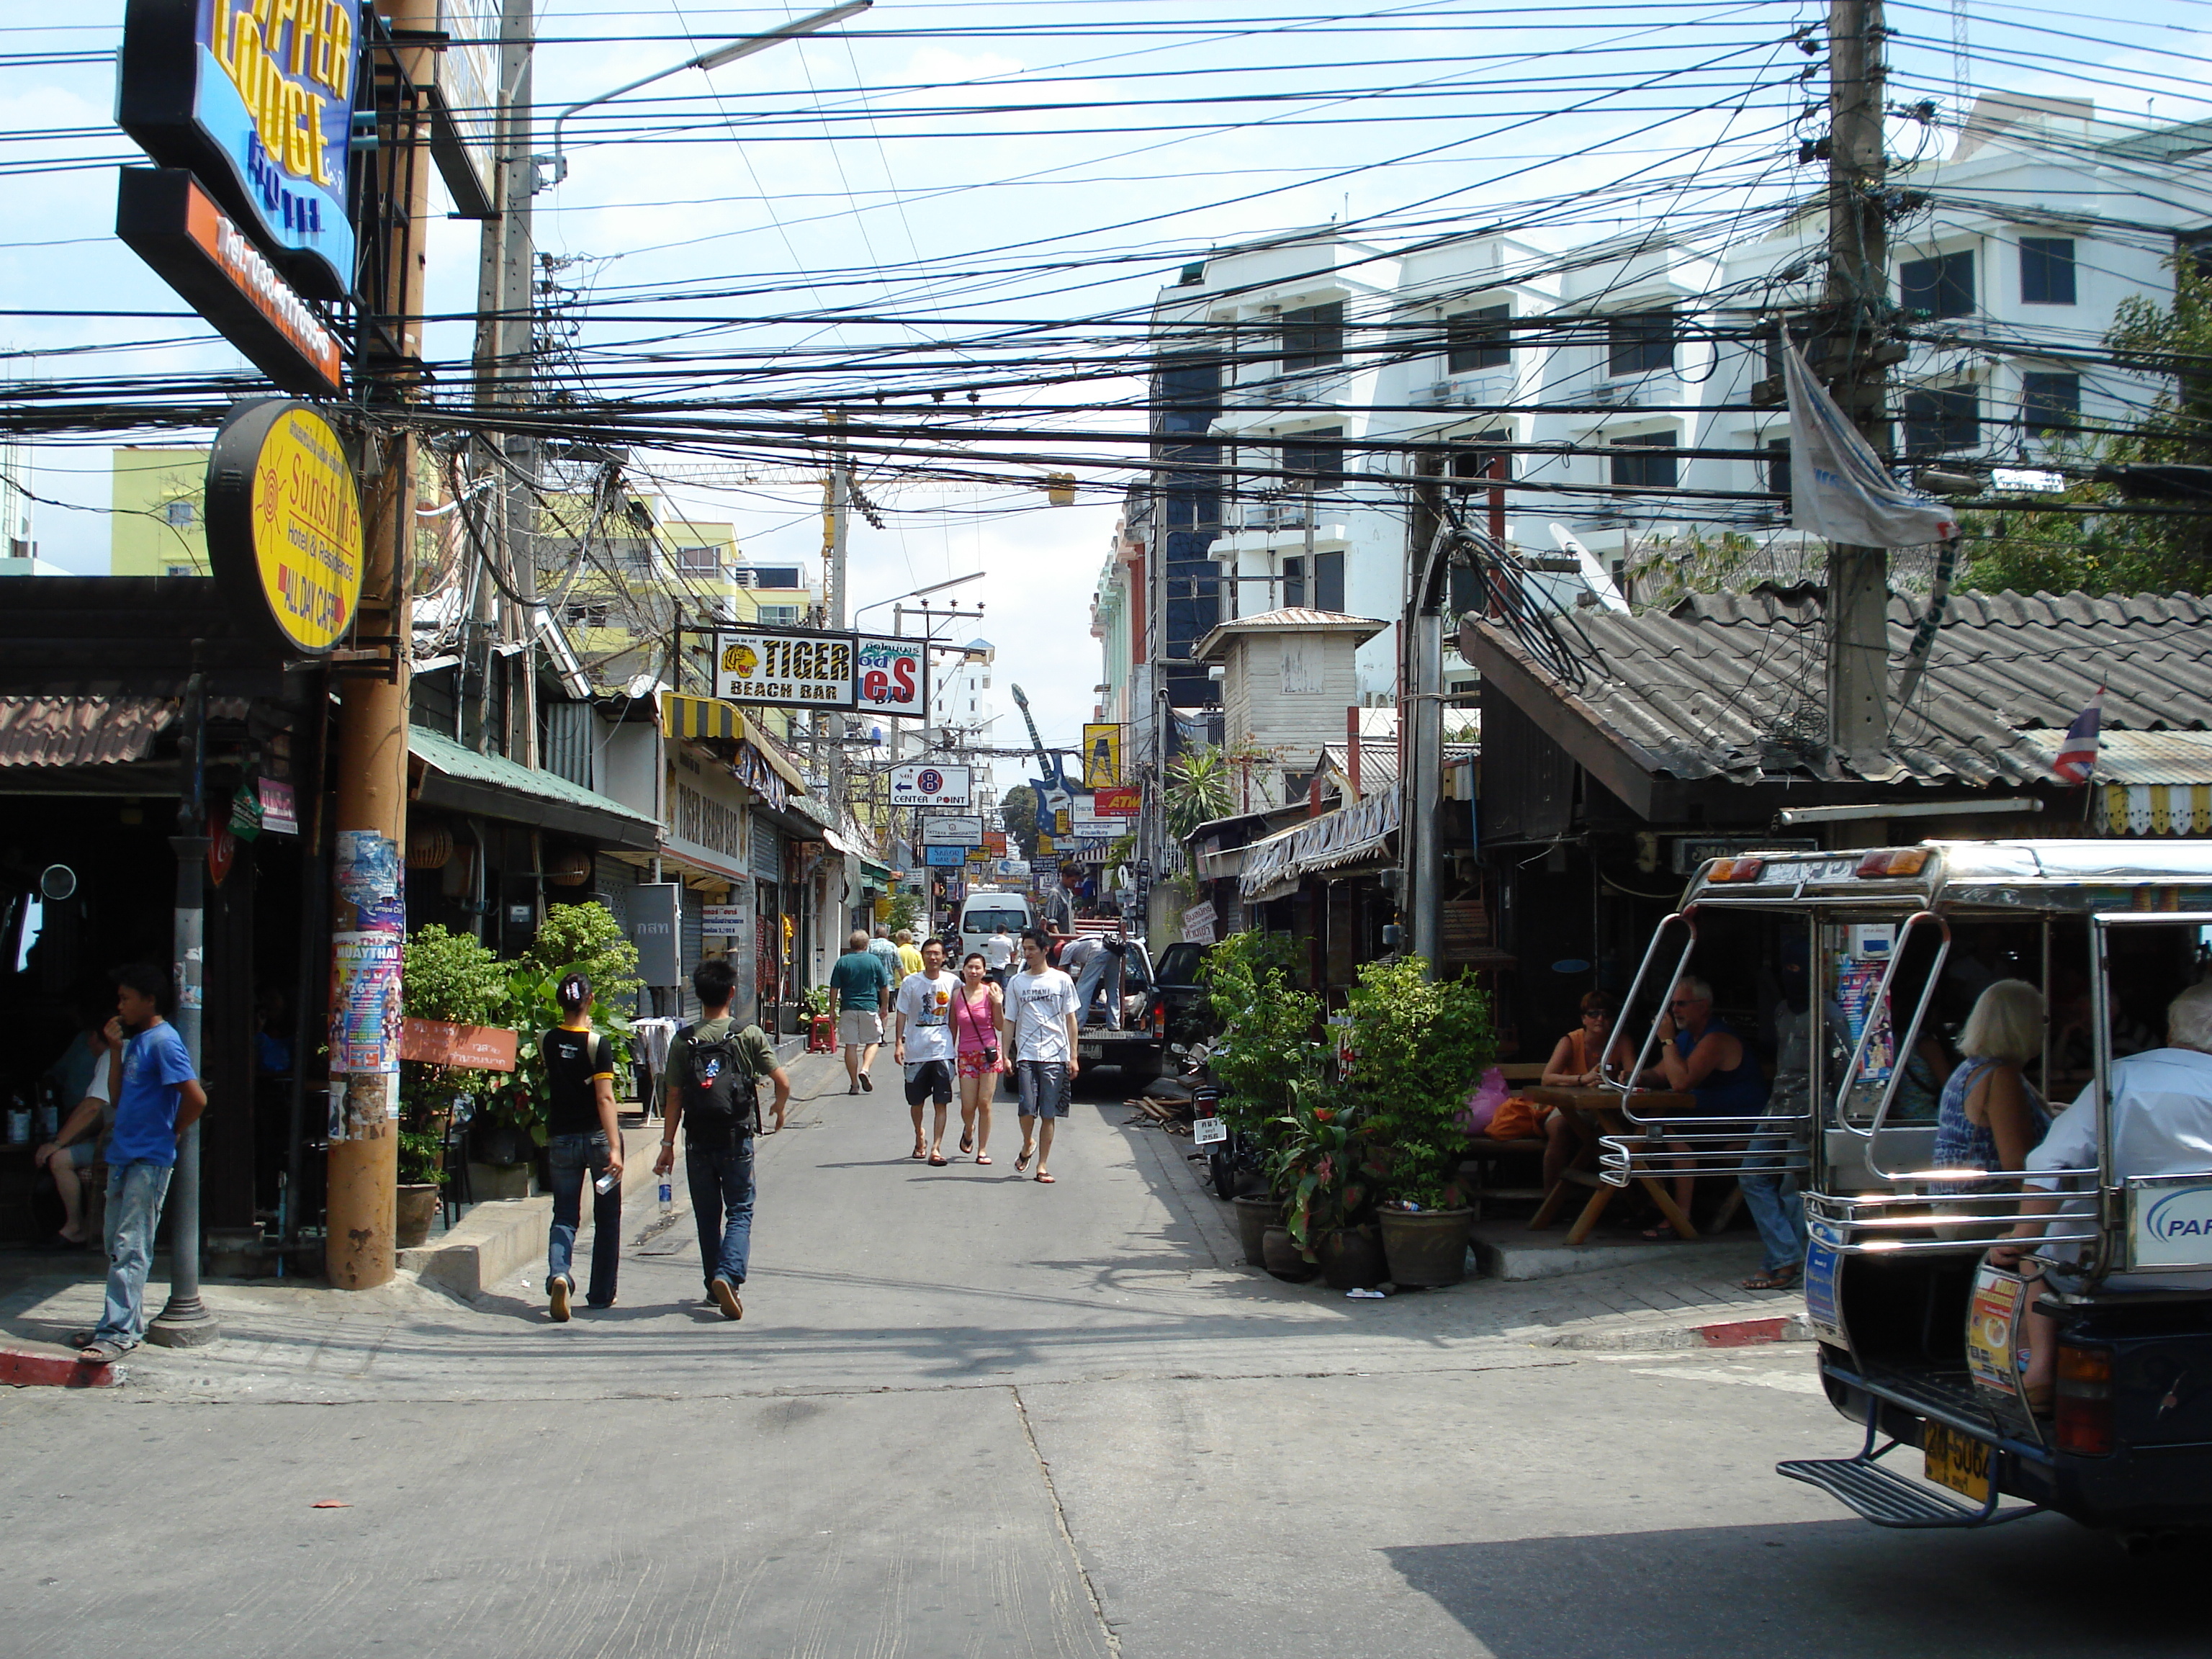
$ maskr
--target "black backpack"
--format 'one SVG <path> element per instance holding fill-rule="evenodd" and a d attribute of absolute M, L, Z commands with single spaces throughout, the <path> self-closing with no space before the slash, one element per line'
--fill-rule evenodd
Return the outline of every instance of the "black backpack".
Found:
<path fill-rule="evenodd" d="M 689 1137 L 704 1146 L 726 1146 L 735 1139 L 757 1136 L 762 1126 L 757 1077 L 752 1073 L 735 1025 L 721 1038 L 703 1040 L 696 1035 L 696 1028 L 686 1024 L 676 1036 L 685 1044 L 690 1060 L 690 1080 L 683 1102 L 683 1121 Z"/>

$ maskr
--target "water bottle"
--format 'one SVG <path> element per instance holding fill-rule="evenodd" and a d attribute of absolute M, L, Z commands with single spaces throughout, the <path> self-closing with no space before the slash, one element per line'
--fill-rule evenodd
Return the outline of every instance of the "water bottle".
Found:
<path fill-rule="evenodd" d="M 658 1199 L 660 1218 L 665 1222 L 672 1218 L 672 1181 L 665 1176 L 659 1182 L 658 1190 Z"/>

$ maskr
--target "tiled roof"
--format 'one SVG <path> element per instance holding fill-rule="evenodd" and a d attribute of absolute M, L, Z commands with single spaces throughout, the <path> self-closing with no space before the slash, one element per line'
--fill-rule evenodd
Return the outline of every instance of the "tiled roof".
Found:
<path fill-rule="evenodd" d="M 2206 731 L 2212 712 L 2212 604 L 2189 595 L 1954 594 L 1911 707 L 1894 713 L 1886 762 L 1859 768 L 1824 756 L 1824 592 L 1815 586 L 1758 587 L 1747 593 L 1694 595 L 1665 612 L 1583 612 L 1558 621 L 1559 638 L 1589 672 L 1580 685 L 1565 684 L 1496 623 L 1474 621 L 1475 650 L 1532 678 L 1651 773 L 1684 779 L 1822 777 L 1990 786 L 2050 780 L 2048 737 L 2068 726 L 2102 684 L 2106 731 Z M 1917 603 L 1893 593 L 1887 615 L 1893 687 L 1917 616 Z"/>
<path fill-rule="evenodd" d="M 160 697 L 84 696 L 0 696 L 0 766 L 56 766 L 123 763 L 141 760 L 150 752 L 155 739 L 177 715 L 177 700 Z"/>
<path fill-rule="evenodd" d="M 1319 610 L 1290 607 L 1227 620 L 1214 625 L 1193 651 L 1196 660 L 1207 661 L 1223 642 L 1231 636 L 1245 634 L 1297 632 L 1336 634 L 1356 633 L 1361 644 L 1389 628 L 1388 621 Z"/>

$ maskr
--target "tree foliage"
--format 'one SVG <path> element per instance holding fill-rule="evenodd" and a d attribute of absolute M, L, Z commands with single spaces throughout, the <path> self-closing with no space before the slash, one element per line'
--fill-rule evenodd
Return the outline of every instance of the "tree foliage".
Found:
<path fill-rule="evenodd" d="M 1226 758 L 1218 746 L 1201 744 L 1182 751 L 1167 763 L 1162 800 L 1170 834 L 1180 842 L 1201 824 L 1230 815 L 1235 805 Z"/>
<path fill-rule="evenodd" d="M 1038 804 L 1035 790 L 1028 785 L 1018 785 L 1006 791 L 1000 798 L 1000 809 L 1002 823 L 1008 838 L 1010 854 L 1025 859 L 1034 854 L 1037 823 Z"/>
<path fill-rule="evenodd" d="M 1321 1078 L 1327 1051 L 1312 1038 L 1322 1010 L 1316 996 L 1297 988 L 1293 975 L 1298 947 L 1289 937 L 1249 931 L 1231 934 L 1207 953 L 1200 970 L 1214 1017 L 1222 1029 L 1210 1065 L 1224 1091 L 1224 1111 L 1232 1127 L 1251 1133 L 1285 1114 L 1297 1081 Z"/>
<path fill-rule="evenodd" d="M 1411 957 L 1361 965 L 1358 986 L 1350 992 L 1352 1080 L 1368 1131 L 1387 1152 L 1384 1189 L 1390 1199 L 1431 1209 L 1457 1204 L 1456 1167 L 1467 1147 L 1457 1117 L 1468 1092 L 1494 1059 L 1496 1045 L 1488 994 L 1470 978 L 1432 980 L 1424 958 Z"/>

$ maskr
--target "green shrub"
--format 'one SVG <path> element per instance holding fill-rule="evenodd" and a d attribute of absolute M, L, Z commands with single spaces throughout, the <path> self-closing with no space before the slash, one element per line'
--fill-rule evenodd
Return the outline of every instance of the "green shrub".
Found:
<path fill-rule="evenodd" d="M 1291 976 L 1298 947 L 1285 936 L 1247 932 L 1231 934 L 1207 954 L 1200 971 L 1220 1032 L 1210 1064 L 1223 1089 L 1222 1115 L 1231 1129 L 1267 1139 L 1273 1125 L 1288 1110 L 1293 1086 L 1302 1080 L 1317 1081 L 1323 1076 L 1328 1051 L 1311 1036 L 1321 1018 L 1318 998 L 1297 988 Z"/>
<path fill-rule="evenodd" d="M 1350 993 L 1352 1082 L 1366 1127 L 1382 1151 L 1384 1194 L 1390 1201 L 1427 1208 L 1453 1207 L 1461 1201 L 1455 1176 L 1465 1152 L 1465 1134 L 1456 1120 L 1467 1093 L 1494 1059 L 1496 1046 L 1489 997 L 1471 978 L 1432 981 L 1422 957 L 1364 963 L 1359 969 L 1359 985 Z"/>

